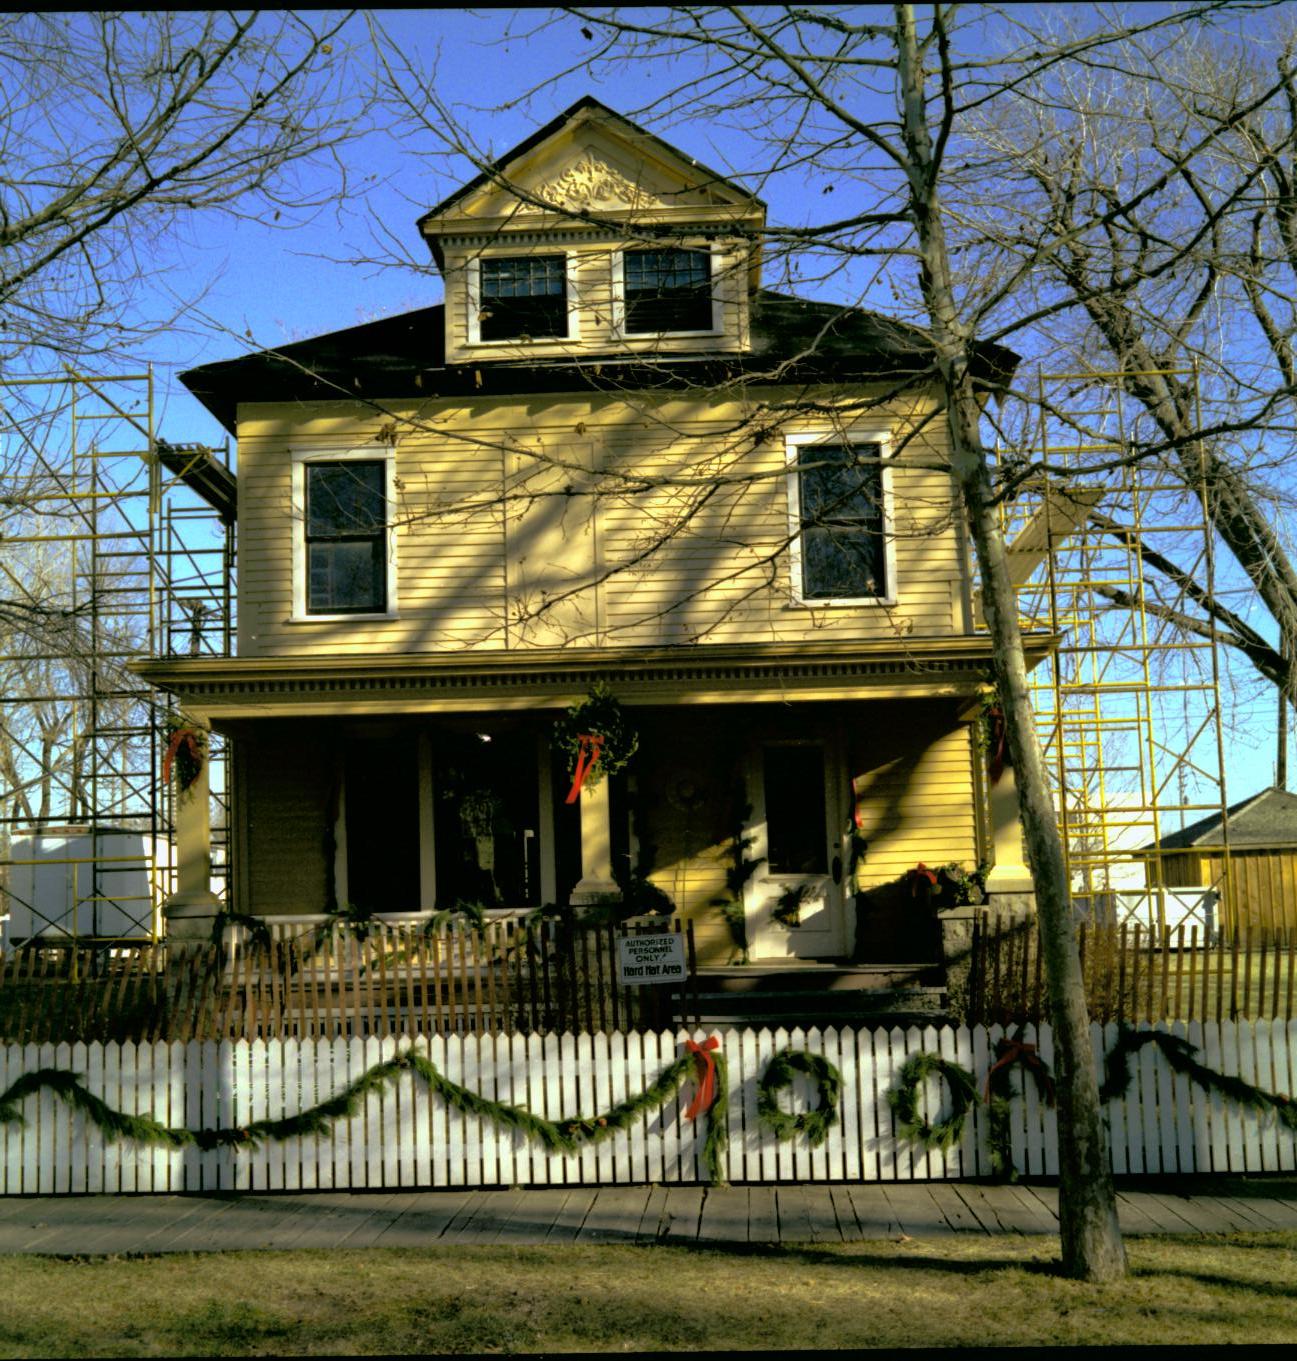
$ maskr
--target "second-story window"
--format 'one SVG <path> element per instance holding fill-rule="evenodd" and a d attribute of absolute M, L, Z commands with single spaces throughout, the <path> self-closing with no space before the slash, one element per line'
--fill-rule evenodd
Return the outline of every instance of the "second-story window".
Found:
<path fill-rule="evenodd" d="M 387 606 L 387 560 L 386 469 L 384 461 L 347 461 L 308 463 L 305 468 L 306 613 L 313 614 L 385 613 Z"/>
<path fill-rule="evenodd" d="M 483 341 L 568 337 L 567 261 L 564 255 L 543 256 L 483 258 L 480 262 L 479 338 Z"/>
<path fill-rule="evenodd" d="M 627 335 L 679 332 L 712 331 L 714 327 L 711 257 L 707 250 L 671 249 L 626 250 L 623 255 L 624 329 Z"/>
<path fill-rule="evenodd" d="M 871 443 L 820 444 L 803 442 L 797 449 L 797 490 L 799 506 L 800 595 L 803 600 L 840 600 L 886 598 L 889 593 L 885 528 L 883 468 L 880 445 Z"/>

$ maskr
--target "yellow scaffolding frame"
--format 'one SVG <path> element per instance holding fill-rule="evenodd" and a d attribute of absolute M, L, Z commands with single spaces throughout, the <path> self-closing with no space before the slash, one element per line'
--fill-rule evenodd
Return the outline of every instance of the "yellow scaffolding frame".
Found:
<path fill-rule="evenodd" d="M 1058 812 L 1074 901 L 1081 912 L 1097 920 L 1141 922 L 1162 932 L 1180 922 L 1204 936 L 1220 929 L 1216 904 L 1228 903 L 1228 825 L 1218 646 L 1213 626 L 1196 636 L 1175 625 L 1173 615 L 1195 615 L 1186 589 L 1191 579 L 1215 599 L 1215 564 L 1206 481 L 1187 486 L 1182 461 L 1173 465 L 1152 431 L 1144 438 L 1142 412 L 1129 412 L 1120 373 L 1041 373 L 1032 465 L 1039 468 L 1002 512 L 1022 627 L 1050 630 L 1061 637 L 1060 647 L 1031 677 L 1033 704 Z M 1185 849 L 1162 848 L 1163 837 L 1210 814 L 1219 815 L 1226 845 L 1219 876 L 1212 884 L 1189 886 L 1183 869 Z M 1150 554 L 1173 561 L 1184 572 L 1179 580 L 1148 571 Z M 1197 399 L 1197 369 L 1162 372 L 1190 385 Z M 1204 894 L 1178 893 L 1171 902 L 1166 890 L 1198 889 Z"/>
<path fill-rule="evenodd" d="M 7 485 L 0 486 L 21 533 L 4 535 L 6 547 L 44 553 L 58 584 L 61 637 L 53 624 L 38 645 L 35 630 L 0 631 L 0 733 L 13 757 L 14 788 L 0 789 L 0 918 L 14 905 L 21 909 L 33 936 L 72 941 L 159 936 L 162 903 L 172 888 L 173 794 L 159 776 L 167 713 L 158 696 L 125 669 L 125 662 L 140 655 L 229 654 L 231 637 L 233 525 L 211 530 L 212 509 L 179 492 L 180 477 L 168 477 L 158 454 L 154 378 L 149 371 L 98 376 L 75 373 L 0 381 L 0 446 L 6 454 Z M 35 902 L 34 885 L 56 865 L 65 870 L 67 899 Z M 19 561 L 0 564 L 8 590 L 41 604 Z M 216 802 L 223 803 L 223 749 L 215 740 L 211 752 Z M 25 740 L 26 718 L 55 735 L 36 749 Z M 76 854 L 43 855 L 41 841 L 64 837 Z M 121 836 L 141 838 L 140 853 L 121 854 Z M 20 879 L 34 889 L 27 899 L 17 889 Z"/>

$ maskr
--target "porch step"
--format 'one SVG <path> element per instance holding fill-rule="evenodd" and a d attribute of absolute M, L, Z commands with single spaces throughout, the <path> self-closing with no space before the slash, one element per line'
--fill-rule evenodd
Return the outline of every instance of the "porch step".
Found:
<path fill-rule="evenodd" d="M 798 962 L 699 969 L 696 976 L 701 1023 L 759 1026 L 799 1026 L 861 1023 L 914 1024 L 939 1024 L 945 1019 L 946 995 L 939 966 L 929 964 L 847 965 L 813 962 Z"/>

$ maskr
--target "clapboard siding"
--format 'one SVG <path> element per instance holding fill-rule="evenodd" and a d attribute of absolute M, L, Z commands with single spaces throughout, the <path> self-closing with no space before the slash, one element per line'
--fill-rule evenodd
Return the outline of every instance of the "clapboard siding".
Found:
<path fill-rule="evenodd" d="M 854 421 L 859 430 L 892 429 L 897 450 L 892 472 L 897 604 L 806 608 L 793 602 L 784 434 L 830 425 L 790 421 L 764 439 L 753 439 L 760 413 L 805 400 L 806 393 L 768 389 L 757 402 L 709 403 L 701 399 L 556 395 L 532 400 L 437 401 L 390 409 L 402 432 L 395 457 L 400 496 L 394 535 L 401 617 L 382 620 L 292 620 L 292 453 L 382 448 L 373 407 L 338 403 L 240 408 L 240 654 L 246 656 L 569 645 L 646 646 L 662 643 L 874 639 L 948 634 L 962 629 L 966 591 L 964 547 L 956 527 L 950 479 L 940 471 L 945 426 L 933 419 L 908 443 L 905 435 L 931 413 L 893 403 Z"/>
<path fill-rule="evenodd" d="M 326 1134 L 262 1140 L 258 1147 L 155 1149 L 126 1140 L 106 1142 L 90 1122 L 45 1090 L 21 1103 L 25 1122 L 0 1125 L 0 1194 L 148 1193 L 328 1188 L 377 1189 L 450 1186 L 695 1183 L 707 1180 L 701 1149 L 709 1118 L 686 1118 L 692 1085 L 601 1143 L 573 1154 L 551 1153 L 509 1128 L 447 1106 L 408 1070 Z M 607 1110 L 620 1095 L 641 1093 L 702 1031 L 573 1036 L 429 1035 L 381 1039 L 0 1046 L 0 1092 L 39 1067 L 71 1068 L 105 1103 L 180 1129 L 228 1129 L 297 1113 L 333 1096 L 379 1063 L 413 1047 L 457 1085 L 557 1121 Z M 987 1108 L 978 1102 L 951 1148 L 926 1152 L 898 1137 L 887 1096 L 909 1055 L 937 1052 L 972 1072 L 980 1090 L 1002 1028 L 726 1030 L 720 1035 L 728 1100 L 722 1147 L 723 1172 L 735 1183 L 965 1180 L 992 1175 Z M 1162 1055 L 1144 1046 L 1125 1095 L 1105 1104 L 1111 1167 L 1116 1174 L 1233 1175 L 1292 1172 L 1294 1135 L 1265 1116 L 1173 1074 Z M 838 1119 L 823 1146 L 813 1150 L 802 1137 L 780 1143 L 761 1122 L 755 1105 L 759 1080 L 775 1054 L 787 1048 L 822 1054 L 843 1075 Z M 1297 1022 L 1175 1023 L 1158 1027 L 1190 1041 L 1213 1070 L 1236 1073 L 1288 1095 L 1297 1058 Z M 1013 1163 L 1019 1174 L 1037 1178 L 1058 1175 L 1057 1112 L 1040 1099 L 1034 1081 L 1018 1081 L 1008 1114 Z M 919 1110 L 931 1122 L 948 1112 L 944 1086 L 930 1078 L 919 1095 Z M 1020 1036 L 1055 1068 L 1051 1031 L 1027 1026 Z M 1118 1040 L 1118 1026 L 1090 1027 L 1097 1064 Z M 816 1102 L 814 1089 L 799 1074 L 785 1099 L 801 1110 Z"/>
<path fill-rule="evenodd" d="M 298 723 L 260 725 L 239 734 L 237 741 L 241 797 L 240 886 L 246 895 L 239 904 L 242 912 L 322 912 L 329 906 L 329 867 L 326 862 L 325 833 L 332 827 L 330 803 L 338 780 L 330 744 L 322 739 L 318 724 Z"/>

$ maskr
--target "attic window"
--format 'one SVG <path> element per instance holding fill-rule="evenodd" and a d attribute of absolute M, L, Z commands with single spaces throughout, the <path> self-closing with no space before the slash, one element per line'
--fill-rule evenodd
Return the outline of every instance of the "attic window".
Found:
<path fill-rule="evenodd" d="M 654 334 L 670 332 L 711 332 L 714 328 L 711 257 L 707 250 L 669 249 L 626 250 L 623 259 L 626 334 Z"/>
<path fill-rule="evenodd" d="M 565 255 L 483 258 L 480 263 L 479 337 L 483 341 L 491 341 L 563 337 L 569 335 Z"/>

